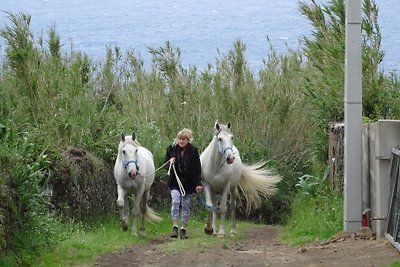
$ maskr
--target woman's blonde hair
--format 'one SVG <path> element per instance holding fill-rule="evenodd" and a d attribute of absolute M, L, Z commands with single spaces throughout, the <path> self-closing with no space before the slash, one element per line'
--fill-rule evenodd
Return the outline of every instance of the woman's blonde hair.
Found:
<path fill-rule="evenodd" d="M 177 144 L 179 139 L 187 139 L 189 142 L 190 144 L 193 140 L 193 135 L 191 130 L 187 128 L 185 128 L 178 132 L 178 133 L 173 143 L 174 145 Z"/>

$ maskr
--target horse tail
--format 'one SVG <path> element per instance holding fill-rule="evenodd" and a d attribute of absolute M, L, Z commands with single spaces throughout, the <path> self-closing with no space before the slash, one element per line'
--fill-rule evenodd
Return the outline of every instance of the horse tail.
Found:
<path fill-rule="evenodd" d="M 145 216 L 149 221 L 154 222 L 159 222 L 163 220 L 163 218 L 158 215 L 155 211 L 148 206 L 146 204 L 146 211 Z"/>
<path fill-rule="evenodd" d="M 269 169 L 265 168 L 265 162 L 253 163 L 255 164 L 247 165 L 242 163 L 242 172 L 239 184 L 239 186 L 245 197 L 247 203 L 246 206 L 246 212 L 249 213 L 252 208 L 258 208 L 261 206 L 262 200 L 261 196 L 267 198 L 275 194 L 277 190 L 276 185 L 282 180 L 281 176 L 273 174 Z"/>

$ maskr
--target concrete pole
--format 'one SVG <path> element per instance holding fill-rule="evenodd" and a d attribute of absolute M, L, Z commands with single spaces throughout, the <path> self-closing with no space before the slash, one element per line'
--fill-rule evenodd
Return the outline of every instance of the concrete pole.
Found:
<path fill-rule="evenodd" d="M 362 84 L 361 61 L 361 0 L 345 0 L 346 7 L 345 50 L 345 85 L 344 104 L 345 118 L 344 161 L 344 230 L 350 232 L 355 232 L 359 230 L 362 225 L 362 174 L 361 163 L 362 159 L 361 154 L 362 144 L 361 140 L 362 134 Z"/>

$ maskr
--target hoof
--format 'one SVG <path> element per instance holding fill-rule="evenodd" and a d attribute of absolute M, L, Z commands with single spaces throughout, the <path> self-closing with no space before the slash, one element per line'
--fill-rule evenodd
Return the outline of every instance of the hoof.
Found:
<path fill-rule="evenodd" d="M 127 231 L 128 229 L 128 224 L 124 222 L 122 224 L 123 231 Z"/>
<path fill-rule="evenodd" d="M 212 228 L 210 229 L 204 228 L 204 230 L 205 234 L 210 235 L 214 234 L 213 233 L 213 229 Z"/>
<path fill-rule="evenodd" d="M 237 232 L 231 232 L 230 235 L 232 237 L 237 237 Z"/>
<path fill-rule="evenodd" d="M 131 235 L 134 236 L 138 236 L 137 230 L 135 228 L 131 228 Z"/>
<path fill-rule="evenodd" d="M 145 236 L 146 234 L 146 232 L 144 228 L 141 228 L 139 233 L 141 236 Z"/>
<path fill-rule="evenodd" d="M 131 235 L 135 237 L 139 236 L 138 235 L 136 231 L 132 232 L 131 231 Z"/>
<path fill-rule="evenodd" d="M 217 234 L 217 237 L 220 238 L 224 238 L 225 236 L 225 234 L 222 234 L 221 233 Z"/>

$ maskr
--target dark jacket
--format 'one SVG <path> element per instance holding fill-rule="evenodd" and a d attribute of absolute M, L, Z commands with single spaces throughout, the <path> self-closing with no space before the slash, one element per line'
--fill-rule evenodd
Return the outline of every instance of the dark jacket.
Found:
<path fill-rule="evenodd" d="M 186 194 L 191 194 L 196 193 L 196 186 L 201 185 L 201 166 L 199 154 L 198 150 L 193 144 L 189 143 L 186 145 L 188 146 L 184 157 L 181 157 L 180 154 L 181 149 L 178 145 L 172 146 L 173 145 L 168 146 L 164 163 L 170 160 L 170 158 L 175 157 L 175 168 L 177 172 L 179 178 L 185 190 Z M 168 186 L 170 190 L 175 189 L 179 190 L 178 182 L 177 181 L 172 167 L 168 179 Z M 169 169 L 169 164 L 167 164 L 165 168 Z"/>

